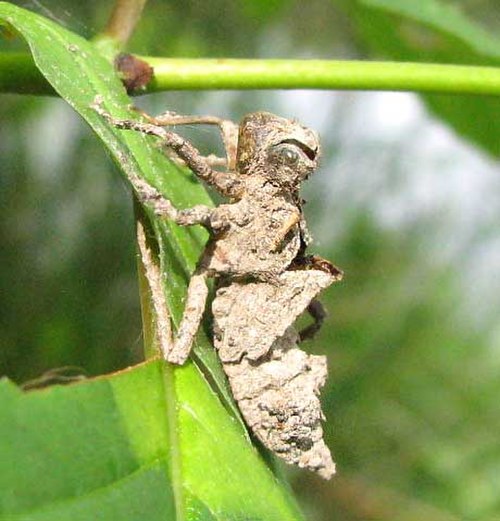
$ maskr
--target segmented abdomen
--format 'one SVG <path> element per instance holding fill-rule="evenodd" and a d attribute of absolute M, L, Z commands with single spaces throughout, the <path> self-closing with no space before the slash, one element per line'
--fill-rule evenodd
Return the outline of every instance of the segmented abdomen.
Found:
<path fill-rule="evenodd" d="M 241 284 L 234 282 L 228 286 L 218 289 L 213 304 L 215 346 L 217 348 L 236 401 L 247 424 L 258 439 L 270 450 L 289 463 L 313 470 L 328 480 L 333 474 L 335 469 L 329 450 L 324 442 L 321 423 L 324 419 L 318 395 L 327 377 L 326 358 L 307 354 L 298 348 L 298 336 L 292 325 L 316 295 L 335 280 L 334 276 L 319 270 L 296 270 L 282 273 L 276 283 L 254 282 Z"/>

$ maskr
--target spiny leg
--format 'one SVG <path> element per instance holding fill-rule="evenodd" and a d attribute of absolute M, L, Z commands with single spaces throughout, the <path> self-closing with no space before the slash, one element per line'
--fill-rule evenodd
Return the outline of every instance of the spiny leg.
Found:
<path fill-rule="evenodd" d="M 180 365 L 184 363 L 189 355 L 194 339 L 200 325 L 204 310 L 208 294 L 208 290 L 206 282 L 207 274 L 203 271 L 197 271 L 192 276 L 189 283 L 184 311 L 183 316 L 176 335 L 172 349 L 164 355 L 168 362 Z"/>
<path fill-rule="evenodd" d="M 238 138 L 238 132 L 239 128 L 237 124 L 229 120 L 225 120 L 216 116 L 206 116 L 180 115 L 172 111 L 168 111 L 156 116 L 152 116 L 136 107 L 131 107 L 136 111 L 147 121 L 152 124 L 161 127 L 165 126 L 186 125 L 218 125 L 226 152 L 226 160 L 221 164 L 220 159 L 213 156 L 208 156 L 209 161 L 213 158 L 219 161 L 211 163 L 214 165 L 220 165 L 225 166 L 230 170 L 234 170 L 236 165 L 236 157 Z"/>
<path fill-rule="evenodd" d="M 144 214 L 140 209 L 137 213 L 138 218 L 136 224 L 137 242 L 140 258 L 140 265 L 149 289 L 150 300 L 153 310 L 155 334 L 160 350 L 164 357 L 170 352 L 173 346 L 173 339 L 171 319 L 169 309 L 164 294 L 162 275 L 158 258 L 154 253 L 146 233 L 144 223 Z"/>
<path fill-rule="evenodd" d="M 163 288 L 162 275 L 159 264 L 152 251 L 147 238 L 142 221 L 140 218 L 137 223 L 137 238 L 140 255 L 145 277 L 148 284 L 155 317 L 155 326 L 157 339 L 164 358 L 171 363 L 183 364 L 188 356 L 202 317 L 208 292 L 206 282 L 206 273 L 201 270 L 197 270 L 192 277 L 189 284 L 183 317 L 175 338 L 172 332 L 171 319 Z"/>
<path fill-rule="evenodd" d="M 196 205 L 190 208 L 184 209 L 177 209 L 172 202 L 161 194 L 152 186 L 144 180 L 136 176 L 132 177 L 129 175 L 130 180 L 134 187 L 139 201 L 143 204 L 150 205 L 157 216 L 165 217 L 182 226 L 186 226 L 199 224 L 209 228 L 210 217 L 213 209 L 204 205 Z"/>
<path fill-rule="evenodd" d="M 227 168 L 228 162 L 226 158 L 223 158 L 214 154 L 211 154 L 203 157 L 207 164 L 211 167 L 223 167 Z M 181 159 L 174 153 L 170 150 L 171 154 L 167 149 L 166 154 L 169 159 L 174 162 L 180 166 L 187 166 L 185 162 Z"/>
<path fill-rule="evenodd" d="M 117 128 L 128 130 L 133 130 L 160 138 L 162 146 L 174 151 L 196 175 L 209 184 L 213 186 L 223 195 L 231 197 L 239 193 L 241 184 L 237 175 L 232 172 L 223 172 L 213 169 L 207 161 L 191 143 L 177 134 L 157 125 L 130 120 L 115 118 L 108 113 L 102 106 L 102 98 L 97 96 L 91 107 L 111 124 Z"/>

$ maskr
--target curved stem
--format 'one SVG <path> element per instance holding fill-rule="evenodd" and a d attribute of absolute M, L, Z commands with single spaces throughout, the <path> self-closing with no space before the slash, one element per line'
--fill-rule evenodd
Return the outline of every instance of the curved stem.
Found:
<path fill-rule="evenodd" d="M 124 47 L 130 38 L 136 26 L 139 21 L 145 4 L 148 0 L 116 0 L 112 12 L 105 28 L 101 33 L 95 36 L 94 41 L 101 49 L 111 57 Z"/>
<path fill-rule="evenodd" d="M 116 0 L 112 13 L 105 29 L 103 32 L 117 41 L 121 47 L 125 45 L 131 36 L 141 16 L 145 4 L 147 0 Z"/>

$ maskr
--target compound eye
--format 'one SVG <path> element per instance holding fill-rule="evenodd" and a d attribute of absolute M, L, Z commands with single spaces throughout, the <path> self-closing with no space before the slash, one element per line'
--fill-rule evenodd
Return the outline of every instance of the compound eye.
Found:
<path fill-rule="evenodd" d="M 296 164 L 299 160 L 299 152 L 296 150 L 290 147 L 283 147 L 280 154 L 283 159 L 286 163 L 291 165 Z"/>

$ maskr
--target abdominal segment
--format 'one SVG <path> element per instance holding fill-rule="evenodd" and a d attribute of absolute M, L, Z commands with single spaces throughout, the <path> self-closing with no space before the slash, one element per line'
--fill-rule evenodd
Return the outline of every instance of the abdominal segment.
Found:
<path fill-rule="evenodd" d="M 288 463 L 312 470 L 328 480 L 334 473 L 335 467 L 328 448 L 324 443 L 321 423 L 324 418 L 318 395 L 327 377 L 326 357 L 310 355 L 298 348 L 299 337 L 293 326 L 296 319 L 320 291 L 336 280 L 333 275 L 317 270 L 297 270 L 282 273 L 277 281 L 272 283 L 262 282 L 239 283 L 233 282 L 228 286 L 218 289 L 213 305 L 215 344 L 234 395 L 246 423 L 257 438 L 270 450 Z"/>

